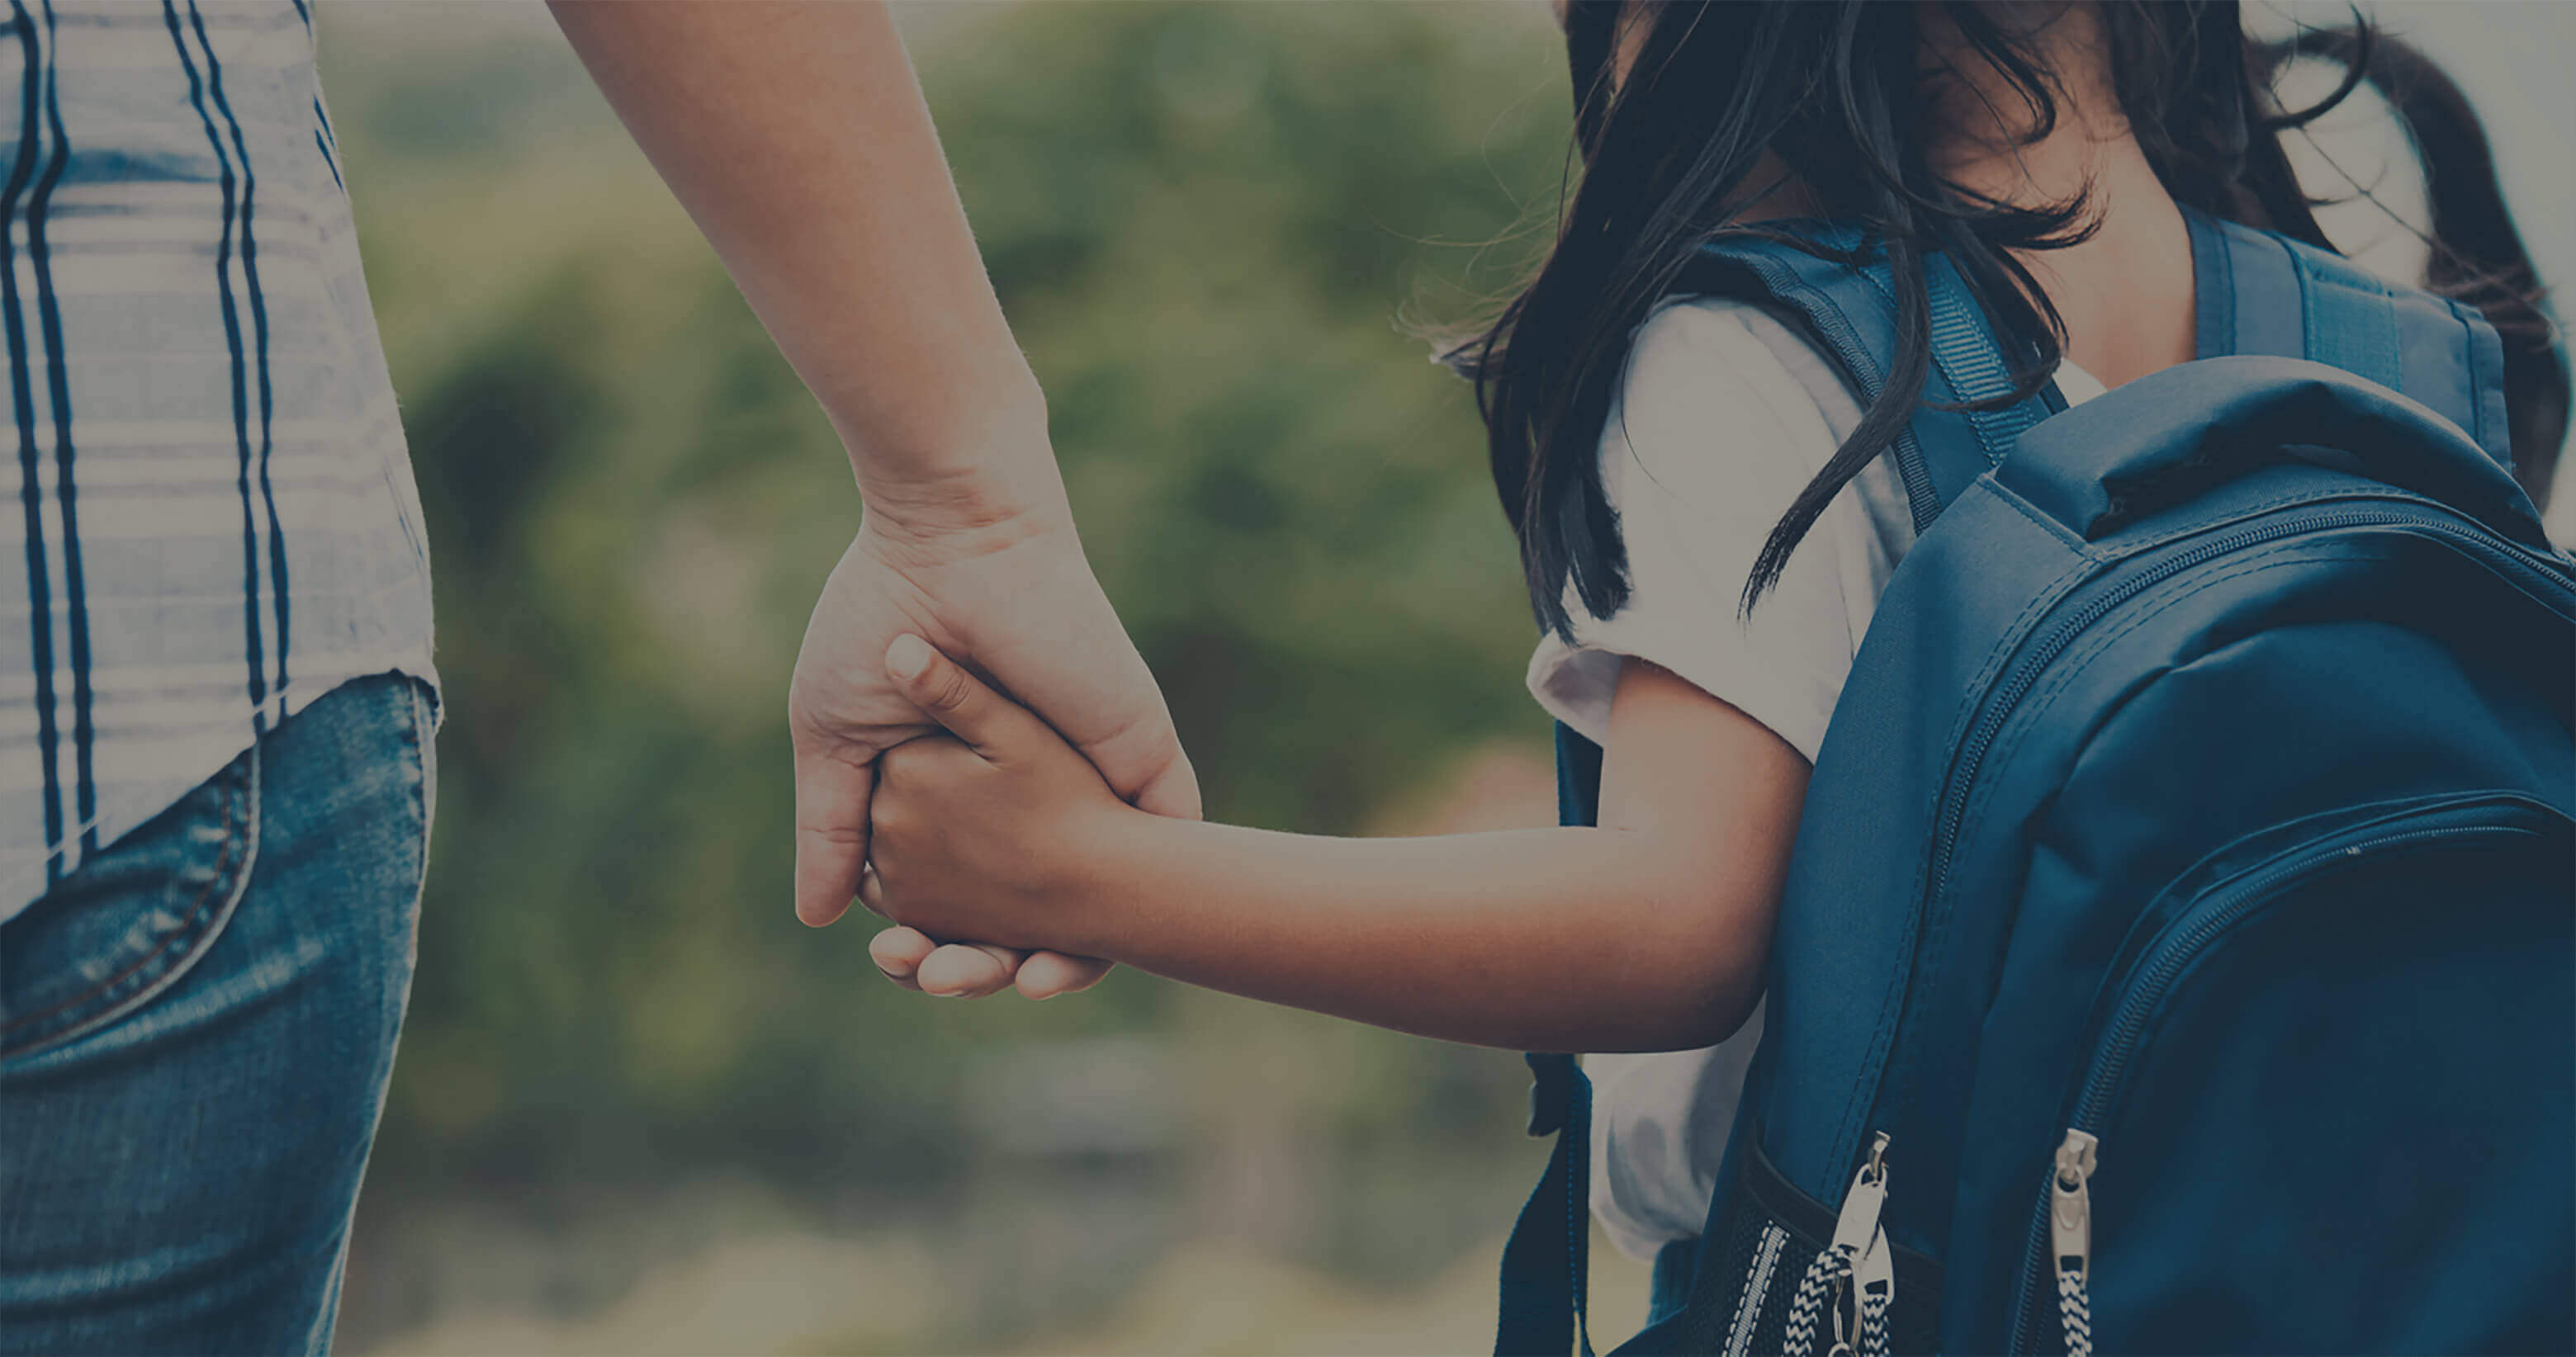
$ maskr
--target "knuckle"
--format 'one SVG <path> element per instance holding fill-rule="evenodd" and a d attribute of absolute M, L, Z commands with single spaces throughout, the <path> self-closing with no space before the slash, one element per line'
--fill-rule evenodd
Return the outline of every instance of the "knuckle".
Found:
<path fill-rule="evenodd" d="M 962 670 L 953 665 L 942 664 L 935 667 L 931 680 L 929 700 L 932 705 L 944 711 L 954 711 L 966 705 L 972 694 L 972 684 Z"/>
<path fill-rule="evenodd" d="M 879 785 L 876 790 L 879 799 L 892 785 L 906 778 L 918 756 L 917 741 L 908 741 L 882 752 L 877 759 Z"/>
<path fill-rule="evenodd" d="M 820 844 L 838 848 L 852 847 L 864 844 L 868 837 L 865 827 L 838 821 L 809 820 L 798 823 L 798 833 Z"/>
<path fill-rule="evenodd" d="M 896 784 L 915 785 L 936 758 L 938 746 L 944 741 L 925 736 L 905 741 L 879 756 L 880 795 Z"/>

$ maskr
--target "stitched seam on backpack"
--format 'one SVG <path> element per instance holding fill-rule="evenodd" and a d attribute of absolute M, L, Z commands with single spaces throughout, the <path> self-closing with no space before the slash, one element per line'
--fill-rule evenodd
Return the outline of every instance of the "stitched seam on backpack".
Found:
<path fill-rule="evenodd" d="M 2305 491 L 2249 506 L 2230 519 L 2175 529 L 2139 541 L 2115 556 L 2103 556 L 2106 563 L 2115 562 L 2173 542 L 2210 532 L 2237 522 L 2311 503 L 2340 499 L 2393 501 L 2458 513 L 2447 505 L 2380 482 L 2371 482 L 2376 490 L 2360 492 L 2350 485 Z"/>
<path fill-rule="evenodd" d="M 2483 451 L 2487 447 L 2486 390 L 2476 363 L 2478 346 L 2475 326 L 2467 306 L 2457 300 L 2445 298 L 2455 319 L 2462 327 L 2461 358 L 2468 379 L 2465 384 L 2465 392 L 2472 422 L 2472 436 Z"/>
<path fill-rule="evenodd" d="M 2241 576 L 2283 566 L 2321 560 L 2377 558 L 2375 553 L 2316 553 L 2313 544 L 2293 541 L 2270 545 L 2255 556 L 2204 578 L 2174 580 L 2139 600 L 2138 614 L 2079 649 L 2060 656 L 2048 666 L 2057 676 L 2023 697 L 2024 710 L 2038 710 L 2053 702 L 2101 653 L 2187 598 Z M 2035 719 L 2015 722 L 2012 734 L 1989 749 L 1988 761 L 2006 760 L 2041 722 Z M 1963 808 L 1959 838 L 1967 839 L 1969 823 L 1978 820 L 1993 794 L 1991 782 Z M 2311 552 L 2299 561 L 2284 561 L 2275 558 L 2305 546 Z"/>
<path fill-rule="evenodd" d="M 2170 1014 L 2160 1009 L 2149 1025 L 2140 1029 L 2132 1043 L 2135 1048 L 2142 1049 L 2152 1044 L 2151 1040 L 2170 1020 Z M 2168 992 L 2180 988 L 2183 981 L 2194 974 L 2208 963 L 2213 953 L 2204 951 L 2175 974 L 2168 987 Z M 2102 1121 L 2105 1126 L 2113 1124 L 2128 1102 L 2125 1086 L 2103 1109 Z M 2515 829 L 2510 832 L 2539 837 L 2536 832 L 2526 829 Z"/>
<path fill-rule="evenodd" d="M 1942 773 L 1942 790 L 1946 792 L 1958 750 L 1998 672 L 2018 650 L 2034 622 L 2061 601 L 2070 582 L 2100 564 L 2089 547 L 2070 545 L 2065 529 L 2000 487 L 1983 481 L 1987 493 L 2049 532 L 2062 545 L 2069 545 L 2077 560 L 2042 587 L 2004 629 L 2003 640 L 1994 645 L 1979 672 L 1964 688 L 1959 710 L 1944 741 L 1951 756 Z M 1890 980 L 1881 1003 L 1881 1013 L 1865 1055 L 1864 1072 L 1874 1071 L 1872 1094 L 1847 1111 L 1835 1143 L 1836 1161 L 1847 1160 L 1857 1151 L 1857 1135 L 1885 1082 L 1884 1077 L 1896 1033 L 1906 1010 L 1926 926 L 1933 911 L 1932 855 L 1928 846 L 1920 856 L 1911 894 L 1916 902 L 1898 950 L 1906 965 Z"/>
<path fill-rule="evenodd" d="M 2031 521 L 2053 537 L 2087 560 L 2101 564 L 2106 558 L 2077 532 L 2027 502 L 2024 497 L 1997 482 L 1984 482 L 1988 494 Z"/>
<path fill-rule="evenodd" d="M 2053 702 L 2076 677 L 2105 650 L 2192 595 L 2236 577 L 2300 562 L 2272 559 L 2300 545 L 2294 542 L 2267 547 L 2258 555 L 2210 577 L 2184 586 L 2170 585 L 2145 597 L 2155 600 L 2150 606 L 2143 602 L 2139 614 L 2081 650 L 2062 655 L 2048 666 L 2059 673 L 2056 679 L 2024 697 L 2024 709 L 2037 710 Z M 1989 779 L 1962 810 L 1958 839 L 1963 843 L 1972 837 L 1972 826 L 1981 830 L 1983 817 L 1992 800 L 1995 784 Z M 2017 722 L 2011 736 L 1988 749 L 1988 766 L 2006 762 L 2041 721 L 2036 719 Z M 1936 956 L 1926 957 L 1915 970 L 1934 974 L 1948 961 L 1947 944 L 1950 938 L 1946 930 L 1933 944 L 1941 949 Z M 1924 913 L 1928 920 L 1937 902 L 1927 901 Z M 2305 559 L 2334 559 L 2314 556 Z"/>

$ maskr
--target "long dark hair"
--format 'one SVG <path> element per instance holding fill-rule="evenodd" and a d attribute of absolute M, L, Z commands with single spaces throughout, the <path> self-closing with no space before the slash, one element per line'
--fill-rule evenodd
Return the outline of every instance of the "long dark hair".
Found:
<path fill-rule="evenodd" d="M 1528 286 L 1456 357 L 1475 378 L 1497 490 L 1518 538 L 1531 601 L 1544 627 L 1569 635 L 1568 587 L 1587 612 L 1605 618 L 1627 599 L 1626 557 L 1600 475 L 1597 446 L 1635 332 L 1709 239 L 1762 230 L 1732 219 L 1779 185 L 1760 179 L 1763 152 L 1776 151 L 1825 216 L 1862 227 L 1889 265 L 1898 302 L 1899 348 L 1879 399 L 1773 528 L 1743 589 L 1751 608 L 1837 492 L 1899 435 L 1920 398 L 1929 361 L 1923 261 L 1948 253 L 1973 296 L 2012 341 L 2017 401 L 2046 381 L 2063 355 L 2063 324 L 2014 251 L 2064 248 L 2093 229 L 2086 200 L 2034 206 L 1988 198 L 1937 173 L 1930 164 L 1919 26 L 1928 7 L 1909 0 L 1774 0 L 1752 3 L 1641 0 L 1623 21 L 1624 0 L 1568 0 L 1566 23 L 1582 172 L 1549 257 Z M 2543 496 L 2567 422 L 2568 381 L 2527 255 L 2506 214 L 2483 134 L 2464 97 L 2427 60 L 2363 23 L 2264 46 L 2247 42 L 2234 0 L 2103 0 L 2098 8 L 2116 98 L 2152 168 L 2182 206 L 2330 248 L 2292 171 L 2280 134 L 2315 119 L 2369 81 L 2407 121 L 2424 163 L 2434 223 L 2428 284 L 2479 304 L 2506 339 L 2512 431 L 2525 486 Z M 2054 129 L 2063 94 L 2031 40 L 1970 0 L 1940 4 L 1973 58 L 1989 63 L 2023 105 L 2018 121 L 2032 142 Z M 2346 68 L 2339 86 L 2310 108 L 2283 112 L 2270 93 L 2275 76 L 2297 57 L 2324 57 Z M 1632 68 L 1614 89 L 1610 72 L 1622 21 L 1644 26 Z"/>

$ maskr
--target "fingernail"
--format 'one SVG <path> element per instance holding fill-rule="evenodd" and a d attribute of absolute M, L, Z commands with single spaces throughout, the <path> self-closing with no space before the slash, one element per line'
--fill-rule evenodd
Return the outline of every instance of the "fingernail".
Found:
<path fill-rule="evenodd" d="M 885 659 L 887 669 L 896 679 L 908 681 L 917 677 L 929 666 L 933 653 L 925 641 L 916 636 L 906 634 L 898 637 L 889 645 Z"/>

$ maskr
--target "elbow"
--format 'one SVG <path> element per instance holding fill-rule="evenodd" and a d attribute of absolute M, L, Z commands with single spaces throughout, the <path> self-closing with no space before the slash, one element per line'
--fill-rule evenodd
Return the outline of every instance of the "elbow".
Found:
<path fill-rule="evenodd" d="M 1688 921 L 1673 934 L 1654 940 L 1633 958 L 1631 973 L 1639 1023 L 1629 1049 L 1640 1052 L 1702 1049 L 1729 1039 L 1749 1021 L 1765 991 L 1770 910 L 1744 908 L 1739 900 L 1701 898 L 1698 910 L 1672 912 L 1668 917 Z"/>
<path fill-rule="evenodd" d="M 1621 1046 L 1593 1048 L 1645 1052 L 1702 1049 L 1727 1040 L 1749 1021 L 1765 990 L 1768 953 L 1778 909 L 1777 873 L 1753 869 L 1737 855 L 1712 852 L 1710 841 L 1694 835 L 1671 844 L 1651 840 L 1631 859 L 1633 892 L 1623 897 L 1619 913 L 1628 926 L 1620 932 L 1617 944 L 1627 997 Z"/>
<path fill-rule="evenodd" d="M 1674 1050 L 1698 1049 L 1716 1045 L 1734 1036 L 1750 1019 L 1760 997 L 1758 985 L 1730 984 L 1717 987 L 1717 991 L 1703 996 L 1697 1004 L 1686 1005 L 1673 1024 L 1669 1038 L 1651 1049 Z"/>
<path fill-rule="evenodd" d="M 1713 1046 L 1735 1035 L 1750 1019 L 1764 991 L 1759 966 L 1723 964 L 1633 987 L 1623 1022 L 1586 1049 L 1635 1053 L 1693 1050 Z"/>

